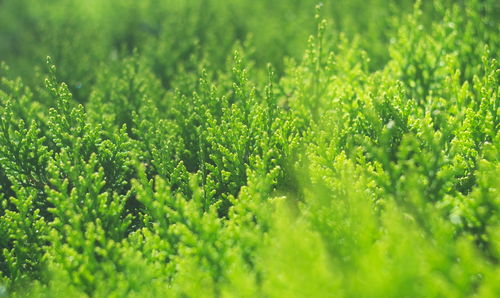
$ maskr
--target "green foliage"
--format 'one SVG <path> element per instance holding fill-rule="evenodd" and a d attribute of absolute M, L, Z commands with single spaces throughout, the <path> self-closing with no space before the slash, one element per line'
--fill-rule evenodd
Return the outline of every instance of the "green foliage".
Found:
<path fill-rule="evenodd" d="M 500 293 L 500 199 L 499 70 L 498 4 L 494 1 L 335 1 L 317 4 L 313 1 L 151 1 L 64 1 L 0 0 L 0 56 L 7 61 L 0 65 L 0 296 L 143 297 L 461 297 L 466 296 L 497 297 Z"/>

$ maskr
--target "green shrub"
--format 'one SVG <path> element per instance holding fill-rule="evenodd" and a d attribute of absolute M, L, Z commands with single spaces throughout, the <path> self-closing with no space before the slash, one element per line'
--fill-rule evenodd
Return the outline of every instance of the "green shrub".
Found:
<path fill-rule="evenodd" d="M 117 297 L 127 296 L 224 297 L 497 297 L 500 293 L 500 194 L 499 133 L 498 4 L 494 1 L 338 1 L 315 5 L 315 1 L 60 1 L 0 0 L 0 75 L 0 297 L 34 296 Z"/>

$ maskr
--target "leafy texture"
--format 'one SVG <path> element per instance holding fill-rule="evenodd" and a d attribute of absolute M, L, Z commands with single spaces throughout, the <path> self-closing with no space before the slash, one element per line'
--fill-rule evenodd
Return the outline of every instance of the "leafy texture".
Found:
<path fill-rule="evenodd" d="M 213 0 L 173 1 L 66 1 L 0 0 L 0 75 L 0 297 L 387 297 L 498 297 L 500 293 L 500 165 L 498 1 L 334 1 L 316 5 L 315 1 Z"/>

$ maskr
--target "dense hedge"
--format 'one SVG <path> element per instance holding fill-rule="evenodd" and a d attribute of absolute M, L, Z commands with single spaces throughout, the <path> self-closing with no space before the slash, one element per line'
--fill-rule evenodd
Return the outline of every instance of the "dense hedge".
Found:
<path fill-rule="evenodd" d="M 500 293 L 500 167 L 498 35 L 500 6 L 497 0 L 423 1 L 342 0 L 316 5 L 316 1 L 218 0 L 87 0 L 0 0 L 0 82 L 0 296 L 94 297 L 148 296 L 203 297 L 498 297 Z"/>

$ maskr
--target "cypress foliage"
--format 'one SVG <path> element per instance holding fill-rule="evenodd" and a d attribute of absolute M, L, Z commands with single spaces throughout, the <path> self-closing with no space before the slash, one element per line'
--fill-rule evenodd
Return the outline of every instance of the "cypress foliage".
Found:
<path fill-rule="evenodd" d="M 0 2 L 0 85 L 0 297 L 127 297 L 463 297 L 467 296 L 496 297 L 500 296 L 500 164 L 498 3 L 492 0 L 436 1 L 333 1 L 318 5 L 313 1 L 216 0 L 172 1 L 63 1 L 5 0 Z"/>

